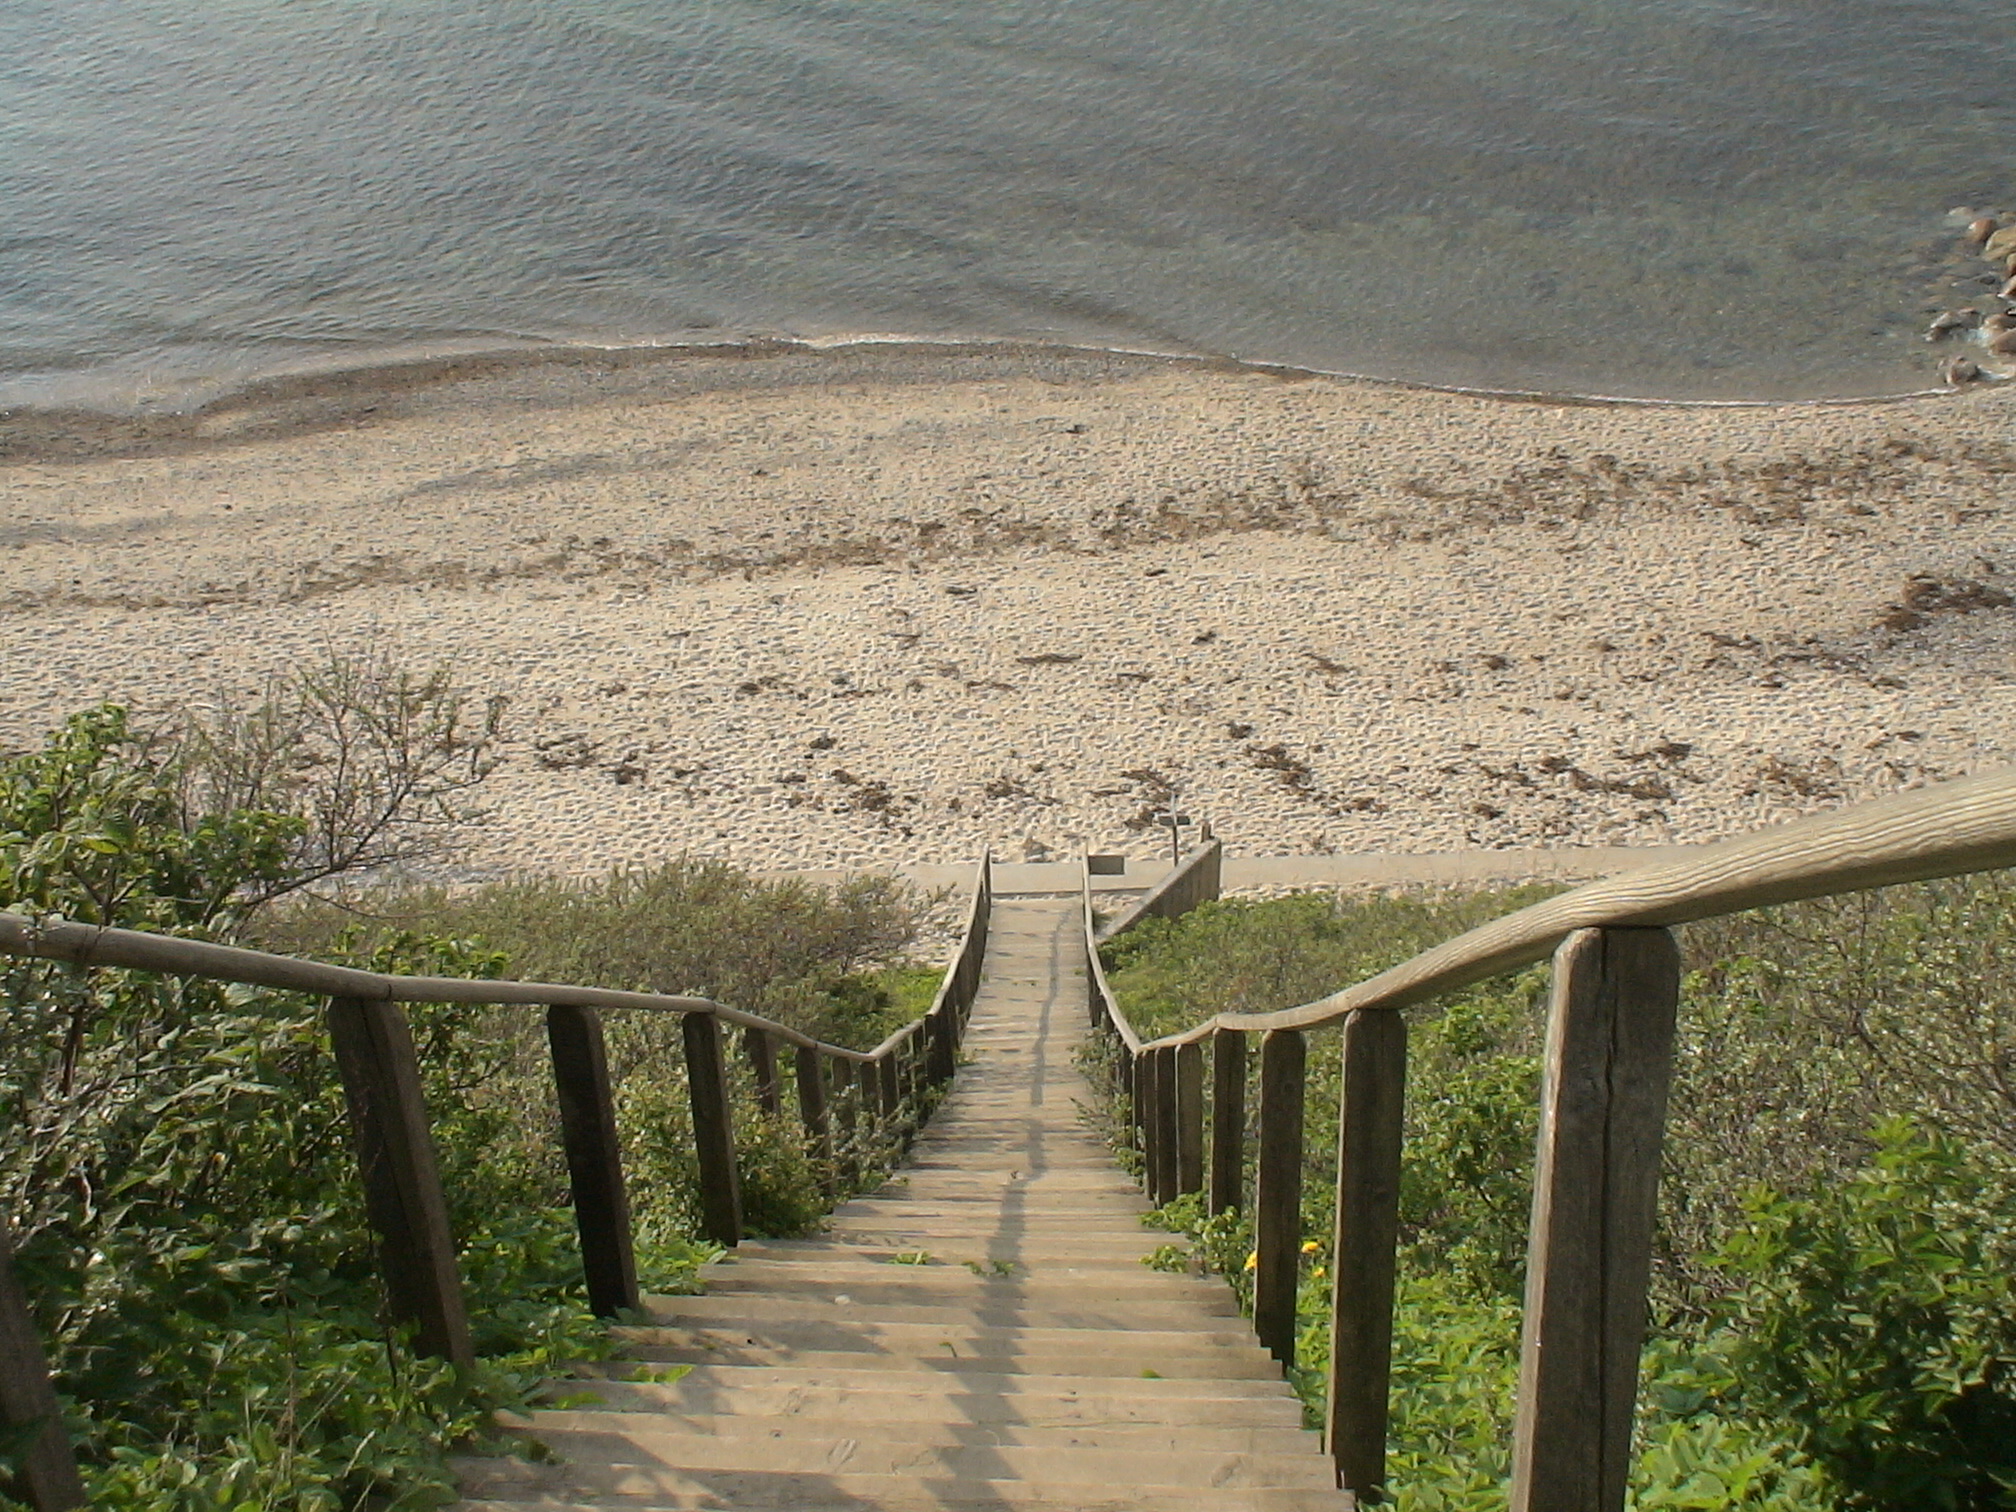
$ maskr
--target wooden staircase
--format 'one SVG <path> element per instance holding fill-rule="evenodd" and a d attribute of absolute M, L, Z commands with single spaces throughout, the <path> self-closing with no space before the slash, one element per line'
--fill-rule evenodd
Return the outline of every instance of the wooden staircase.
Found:
<path fill-rule="evenodd" d="M 552 1386 L 554 1405 L 512 1425 L 545 1448 L 546 1462 L 474 1458 L 461 1463 L 466 1510 L 791 1508 L 800 1512 L 1130 1508 L 1130 1512 L 1336 1512 L 1351 1505 L 1275 1362 L 1258 1346 L 1222 1280 L 1150 1271 L 1139 1262 L 1162 1238 L 1138 1222 L 1147 1204 L 1079 1114 L 1093 1096 L 1072 1061 L 1086 1024 L 1079 904 L 1075 898 L 998 900 L 966 1049 L 972 1059 L 913 1149 L 914 1163 L 878 1191 L 839 1207 L 821 1240 L 749 1243 L 707 1270 L 705 1295 L 648 1299 L 649 1325 L 616 1328 L 623 1358 Z"/>

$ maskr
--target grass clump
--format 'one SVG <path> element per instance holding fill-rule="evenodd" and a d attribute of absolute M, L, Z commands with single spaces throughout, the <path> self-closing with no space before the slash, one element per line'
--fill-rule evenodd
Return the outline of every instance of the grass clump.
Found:
<path fill-rule="evenodd" d="M 464 889 L 427 887 L 381 890 L 334 905 L 311 902 L 263 918 L 258 931 L 267 948 L 290 952 L 353 949 L 420 930 L 478 942 L 504 956 L 520 979 L 709 998 L 778 1020 L 831 1043 L 866 1049 L 928 1007 L 938 973 L 908 965 L 903 958 L 922 925 L 926 900 L 898 879 L 868 875 L 831 886 L 760 878 L 724 861 L 683 856 L 649 869 L 620 870 L 600 878 L 525 877 Z"/>
<path fill-rule="evenodd" d="M 1999 873 L 1770 909 L 1690 927 L 1683 936 L 1686 964 L 1631 1497 L 1634 1508 L 1943 1509 L 1972 1512 L 2016 1506 L 2016 1109 L 2015 884 Z M 1536 967 L 1412 1010 L 1388 1490 L 1408 1512 L 1494 1512 L 1505 1505 L 1545 1012 L 1546 974 Z M 1144 1036 L 1171 1032 L 1223 1011 L 1270 1011 L 1320 997 L 1540 895 L 1522 891 L 1215 903 L 1173 923 L 1157 922 L 1108 949 L 1112 986 Z M 1297 1387 L 1319 1405 L 1328 1348 L 1328 1273 L 1339 1050 L 1334 1032 L 1311 1035 Z M 1251 1228 L 1240 1218 L 1205 1219 L 1193 1197 L 1159 1215 L 1244 1297 Z"/>

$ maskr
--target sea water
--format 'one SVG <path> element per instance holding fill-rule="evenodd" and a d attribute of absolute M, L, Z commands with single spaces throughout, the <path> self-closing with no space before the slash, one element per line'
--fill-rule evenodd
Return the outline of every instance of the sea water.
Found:
<path fill-rule="evenodd" d="M 2016 205 L 2016 34 L 2007 0 L 8 0 L 0 9 L 0 404 L 185 405 L 261 373 L 500 347 L 894 335 L 1032 340 L 1250 359 L 1438 384 L 1665 397 L 1820 397 L 1906 392 L 1935 382 L 1938 354 L 1920 335 L 1933 309 L 1992 292 L 1959 248 L 1951 211 Z"/>

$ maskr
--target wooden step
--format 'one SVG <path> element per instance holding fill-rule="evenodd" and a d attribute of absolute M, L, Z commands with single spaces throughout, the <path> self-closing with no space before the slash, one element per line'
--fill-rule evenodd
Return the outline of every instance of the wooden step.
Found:
<path fill-rule="evenodd" d="M 796 1433 L 794 1424 L 780 1423 L 764 1438 L 723 1437 L 712 1432 L 679 1431 L 669 1419 L 653 1413 L 541 1410 L 526 1416 L 510 1415 L 504 1425 L 561 1450 L 571 1466 L 675 1468 L 680 1472 L 765 1471 L 801 1475 L 844 1473 L 959 1480 L 1041 1479 L 1061 1484 L 1183 1487 L 1334 1489 L 1334 1479 L 1318 1456 L 1205 1450 L 1154 1451 L 1121 1448 L 1002 1445 L 963 1443 L 949 1433 L 926 1443 L 847 1434 Z"/>
<path fill-rule="evenodd" d="M 773 1351 L 806 1350 L 865 1353 L 882 1357 L 941 1360 L 984 1356 L 1033 1360 L 1047 1355 L 1134 1361 L 1130 1376 L 1162 1360 L 1235 1361 L 1242 1372 L 1249 1366 L 1265 1365 L 1278 1375 L 1272 1359 L 1249 1333 L 1198 1329 L 1109 1331 L 987 1326 L 970 1321 L 955 1325 L 897 1321 L 738 1320 L 731 1326 L 670 1323 L 622 1326 L 613 1336 L 629 1350 L 676 1348 L 721 1352 L 759 1348 Z"/>
<path fill-rule="evenodd" d="M 889 1372 L 842 1372 L 843 1382 L 797 1367 L 696 1366 L 675 1381 L 630 1380 L 623 1373 L 639 1367 L 621 1360 L 582 1363 L 547 1387 L 552 1396 L 591 1391 L 628 1410 L 650 1403 L 666 1410 L 769 1418 L 794 1415 L 844 1417 L 860 1422 L 929 1421 L 1009 1422 L 1031 1426 L 1156 1425 L 1181 1427 L 1299 1429 L 1303 1411 L 1290 1392 L 1265 1392 L 1263 1383 L 1227 1383 L 1221 1391 L 1211 1383 L 1168 1379 L 1013 1376 L 944 1372 L 908 1377 Z"/>
<path fill-rule="evenodd" d="M 781 1438 L 868 1439 L 883 1445 L 1077 1449 L 1099 1448 L 1158 1453 L 1201 1452 L 1247 1456 L 1302 1453 L 1316 1446 L 1301 1426 L 1120 1422 L 1102 1418 L 1073 1422 L 1034 1423 L 1021 1420 L 1012 1404 L 979 1397 L 973 1403 L 985 1416 L 968 1415 L 962 1399 L 948 1415 L 943 1400 L 929 1404 L 939 1410 L 931 1417 L 863 1410 L 859 1404 L 839 1403 L 823 1415 L 800 1404 L 786 1416 L 681 1410 L 676 1387 L 631 1386 L 616 1382 L 564 1382 L 548 1393 L 551 1410 L 597 1418 L 610 1413 L 648 1422 L 652 1431 L 771 1442 Z M 552 1424 L 543 1410 L 525 1424 L 535 1430 Z"/>
<path fill-rule="evenodd" d="M 941 1270 L 1006 1278 L 1021 1276 L 1076 1276 L 1087 1283 L 1124 1285 L 1141 1276 L 1182 1276 L 1184 1270 L 1153 1270 L 1140 1262 L 1153 1245 L 1102 1251 L 1080 1246 L 1066 1250 L 1040 1250 L 1016 1244 L 993 1244 L 988 1240 L 967 1240 L 962 1244 L 915 1244 L 901 1240 L 867 1249 L 836 1242 L 824 1261 L 796 1256 L 759 1256 L 774 1265 L 837 1270 L 846 1263 L 876 1275 L 893 1270 L 922 1270 L 927 1274 Z M 711 1274 L 729 1274 L 727 1268 Z M 743 1274 L 755 1274 L 739 1266 Z"/>
<path fill-rule="evenodd" d="M 458 1503 L 461 1512 L 584 1512 L 612 1506 L 630 1512 L 920 1512 L 1160 1512 L 1348 1512 L 1353 1503 L 1346 1493 L 1295 1489 L 1241 1490 L 1111 1486 L 1037 1480 L 931 1479 L 846 1473 L 802 1475 L 767 1472 L 688 1472 L 632 1466 L 528 1466 L 521 1461 L 466 1459 L 454 1462 L 463 1483 L 478 1499 Z"/>
<path fill-rule="evenodd" d="M 971 1165 L 908 1166 L 884 1186 L 860 1195 L 868 1198 L 884 1192 L 911 1192 L 940 1189 L 1016 1191 L 1026 1193 L 1086 1193 L 1138 1195 L 1131 1182 L 1116 1168 L 1071 1170 L 1053 1166 L 1037 1169 L 1034 1163 L 1009 1160 L 990 1170 Z"/>
<path fill-rule="evenodd" d="M 1013 1261 L 1019 1255 L 1032 1260 L 1079 1259 L 1090 1265 L 1146 1268 L 1140 1260 L 1158 1248 L 1173 1243 L 1188 1249 L 1187 1238 L 1154 1230 L 1137 1230 L 1114 1234 L 1066 1236 L 1045 1240 L 1032 1236 L 977 1239 L 964 1251 L 924 1249 L 937 1264 L 962 1265 L 969 1260 L 980 1262 L 994 1256 Z M 746 1241 L 732 1253 L 737 1257 L 788 1260 L 818 1256 L 855 1259 L 875 1263 L 890 1263 L 898 1255 L 915 1255 L 919 1248 L 900 1232 L 883 1237 L 866 1233 L 836 1232 L 826 1239 Z"/>
<path fill-rule="evenodd" d="M 836 1210 L 832 1219 L 835 1223 L 864 1220 L 955 1219 L 977 1226 L 984 1225 L 993 1229 L 1075 1227 L 1080 1231 L 1097 1226 L 1109 1231 L 1140 1228 L 1139 1219 L 1146 1206 L 1137 1199 L 1126 1205 L 1109 1204 L 1103 1207 L 1064 1207 L 1048 1201 L 1020 1212 L 999 1202 L 941 1201 L 853 1201 Z"/>
<path fill-rule="evenodd" d="M 1208 1382 L 1280 1381 L 1280 1368 L 1271 1358 L 1247 1359 L 1165 1352 L 1107 1352 L 1015 1350 L 997 1354 L 946 1351 L 941 1357 L 852 1350 L 844 1346 L 823 1350 L 768 1345 L 755 1333 L 745 1345 L 699 1348 L 677 1343 L 657 1344 L 641 1341 L 626 1346 L 625 1355 L 637 1361 L 697 1365 L 727 1364 L 754 1367 L 790 1366 L 813 1370 L 857 1369 L 910 1374 L 951 1373 L 968 1375 L 1065 1376 L 1090 1378 L 1182 1380 Z"/>
<path fill-rule="evenodd" d="M 1104 1228 L 1137 1226 L 1150 1207 L 1140 1194 L 1126 1187 L 1076 1190 L 1066 1192 L 1034 1190 L 1025 1186 L 970 1186 L 932 1183 L 887 1189 L 848 1200 L 838 1212 L 848 1216 L 927 1209 L 958 1210 L 1010 1220 L 1026 1217 L 1071 1218 Z"/>
<path fill-rule="evenodd" d="M 1173 1350 L 1187 1342 L 1192 1350 L 1260 1349 L 1244 1318 L 1235 1313 L 1190 1316 L 1181 1327 L 1158 1330 L 1145 1323 L 1117 1328 L 1086 1325 L 1038 1325 L 1018 1315 L 1006 1322 L 989 1320 L 991 1310 L 949 1309 L 956 1321 L 904 1317 L 876 1318 L 843 1310 L 791 1304 L 784 1298 L 761 1319 L 745 1308 L 711 1308 L 729 1313 L 730 1321 L 699 1318 L 694 1310 L 647 1307 L 643 1320 L 612 1326 L 612 1337 L 628 1339 L 670 1329 L 728 1339 L 756 1334 L 766 1337 L 801 1337 L 814 1341 L 845 1336 L 872 1339 L 930 1338 L 934 1354 L 941 1340 L 1013 1340 L 1034 1348 L 1045 1343 L 1142 1347 L 1161 1345 Z M 681 1298 L 682 1303 L 705 1299 Z"/>
<path fill-rule="evenodd" d="M 709 1265 L 701 1272 L 708 1294 L 755 1292 L 781 1296 L 841 1290 L 865 1300 L 871 1296 L 972 1297 L 978 1301 L 1099 1297 L 1105 1300 L 1198 1302 L 1207 1305 L 1229 1298 L 1224 1285 L 1218 1280 L 1152 1270 L 1137 1263 L 1080 1263 L 1063 1259 L 1019 1265 L 1005 1272 L 943 1261 L 933 1257 L 932 1263 L 902 1263 L 841 1258 L 755 1258 Z"/>
<path fill-rule="evenodd" d="M 996 1371 L 959 1369 L 960 1361 L 944 1360 L 946 1368 L 904 1375 L 850 1365 L 796 1364 L 745 1366 L 728 1363 L 693 1364 L 674 1383 L 696 1391 L 831 1390 L 849 1393 L 907 1392 L 928 1399 L 1002 1396 L 1142 1402 L 1148 1406 L 1194 1399 L 1196 1417 L 1211 1418 L 1226 1401 L 1260 1402 L 1272 1410 L 1287 1409 L 1300 1416 L 1300 1403 L 1277 1369 L 1267 1377 L 1194 1379 L 1170 1376 L 1026 1374 L 1004 1381 Z M 575 1365 L 576 1374 L 619 1374 L 641 1368 L 637 1360 L 617 1359 Z"/>
<path fill-rule="evenodd" d="M 914 1300 L 866 1300 L 846 1291 L 825 1296 L 765 1297 L 745 1294 L 680 1297 L 678 1311 L 660 1316 L 659 1321 L 678 1324 L 701 1322 L 717 1326 L 739 1320 L 753 1325 L 767 1320 L 796 1319 L 845 1322 L 850 1320 L 950 1324 L 973 1320 L 990 1326 L 1106 1330 L 1177 1329 L 1199 1325 L 1206 1319 L 1233 1320 L 1242 1317 L 1229 1294 L 1215 1305 L 1174 1302 L 1105 1302 L 1090 1300 L 1041 1306 L 1011 1301 L 977 1301 L 959 1304 Z M 1205 1326 L 1229 1329 L 1231 1322 L 1217 1321 Z"/>

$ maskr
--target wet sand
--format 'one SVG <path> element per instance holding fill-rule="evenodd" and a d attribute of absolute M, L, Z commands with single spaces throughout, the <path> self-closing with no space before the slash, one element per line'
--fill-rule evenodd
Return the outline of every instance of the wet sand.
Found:
<path fill-rule="evenodd" d="M 529 868 L 587 871 L 695 850 L 767 868 L 959 862 L 986 845 L 1018 862 L 1090 848 L 1154 857 L 1167 842 L 1150 817 L 1172 799 L 1249 856 L 1686 843 L 2008 761 L 2016 754 L 2016 393 L 2001 389 L 1874 405 L 1652 406 L 1509 400 L 1210 364 L 1031 349 L 777 349 L 486 361 L 279 384 L 188 418 L 0 417 L 0 747 L 28 746 L 68 711 L 104 698 L 157 706 L 241 695 L 276 666 L 377 642 L 416 666 L 447 660 L 472 692 L 509 697 L 511 735 L 461 875 Z"/>

